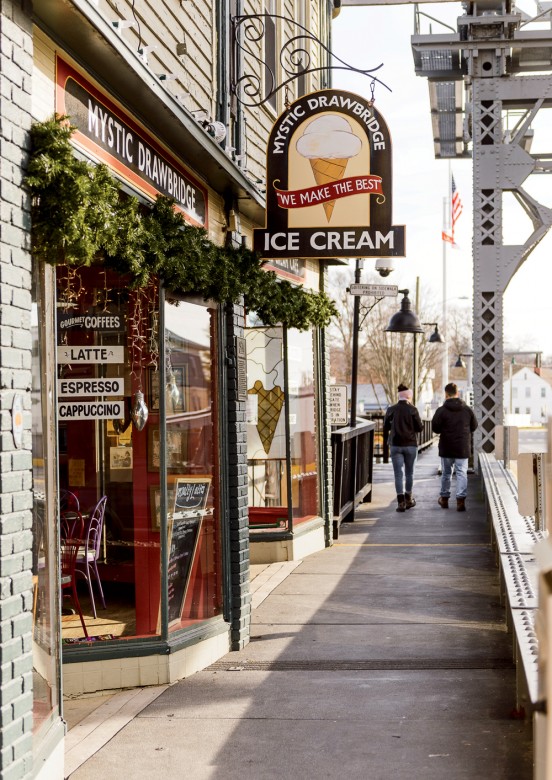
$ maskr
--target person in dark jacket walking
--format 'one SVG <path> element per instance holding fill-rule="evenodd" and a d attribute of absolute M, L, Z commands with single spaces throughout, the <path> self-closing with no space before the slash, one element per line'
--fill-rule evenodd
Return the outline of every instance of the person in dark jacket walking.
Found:
<path fill-rule="evenodd" d="M 399 384 L 398 389 L 399 401 L 387 409 L 384 421 L 384 433 L 390 434 L 390 452 L 394 473 L 395 485 L 397 496 L 397 512 L 403 512 L 415 506 L 416 502 L 412 495 L 414 471 L 418 451 L 416 433 L 424 430 L 417 408 L 410 403 L 413 396 L 412 391 L 405 384 Z"/>
<path fill-rule="evenodd" d="M 458 396 L 458 389 L 455 383 L 448 383 L 445 388 L 445 403 L 436 410 L 432 422 L 432 428 L 434 432 L 440 434 L 439 445 L 439 454 L 442 464 L 441 488 L 438 503 L 444 509 L 448 508 L 451 489 L 452 466 L 454 466 L 456 475 L 456 493 L 457 511 L 465 511 L 465 500 L 467 492 L 467 476 L 468 460 L 470 452 L 471 434 L 478 426 L 473 410 L 464 403 Z"/>

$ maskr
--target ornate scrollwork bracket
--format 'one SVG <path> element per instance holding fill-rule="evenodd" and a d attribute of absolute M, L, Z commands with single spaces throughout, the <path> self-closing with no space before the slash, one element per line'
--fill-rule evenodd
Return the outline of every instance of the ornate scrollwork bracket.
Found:
<path fill-rule="evenodd" d="M 372 97 L 376 81 L 391 92 L 387 85 L 373 74 L 383 67 L 382 63 L 373 68 L 363 69 L 353 67 L 334 55 L 326 45 L 309 30 L 294 20 L 277 14 L 261 13 L 235 16 L 231 18 L 233 32 L 234 50 L 234 75 L 231 86 L 231 90 L 241 104 L 248 107 L 257 107 L 271 100 L 275 94 L 288 87 L 290 83 L 304 75 L 317 72 L 340 70 L 347 70 L 369 77 L 372 81 Z M 277 83 L 277 77 L 262 55 L 265 49 L 264 43 L 267 34 L 266 21 L 283 20 L 297 29 L 297 33 L 283 44 L 277 57 L 281 68 L 282 76 L 281 83 Z M 312 42 L 328 55 L 328 59 L 339 64 L 321 65 L 314 65 L 309 48 Z M 243 63 L 243 75 L 242 70 L 237 63 Z"/>

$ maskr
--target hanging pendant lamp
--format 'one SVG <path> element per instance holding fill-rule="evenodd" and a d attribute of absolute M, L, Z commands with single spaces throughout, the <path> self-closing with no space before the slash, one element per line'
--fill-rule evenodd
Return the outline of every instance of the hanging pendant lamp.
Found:
<path fill-rule="evenodd" d="M 386 329 L 386 332 L 407 333 L 422 333 L 424 332 L 417 315 L 412 309 L 411 302 L 408 296 L 409 290 L 398 290 L 404 296 L 401 302 L 401 306 L 400 311 L 396 313 L 392 316 Z"/>

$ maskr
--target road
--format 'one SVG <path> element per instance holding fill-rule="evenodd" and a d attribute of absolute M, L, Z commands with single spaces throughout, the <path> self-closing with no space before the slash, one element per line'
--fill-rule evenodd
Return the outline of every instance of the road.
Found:
<path fill-rule="evenodd" d="M 519 452 L 547 452 L 547 445 L 546 441 L 547 437 L 547 432 L 545 428 L 540 429 L 519 429 Z"/>

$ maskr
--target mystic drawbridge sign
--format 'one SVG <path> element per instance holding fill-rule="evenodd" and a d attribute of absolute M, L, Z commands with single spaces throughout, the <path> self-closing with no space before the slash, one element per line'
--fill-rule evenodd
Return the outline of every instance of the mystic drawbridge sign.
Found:
<path fill-rule="evenodd" d="M 405 227 L 392 225 L 392 160 L 390 135 L 386 124 L 379 112 L 362 96 L 339 90 L 325 90 L 300 97 L 279 117 L 272 129 L 267 148 L 267 228 L 254 230 L 254 248 L 266 258 L 400 257 L 405 255 Z"/>

